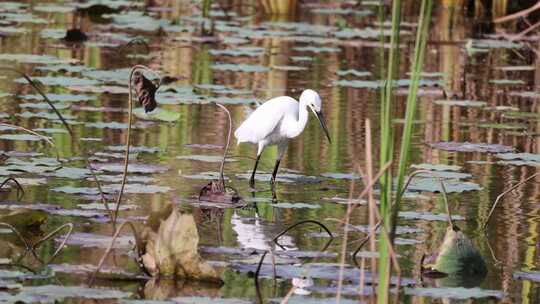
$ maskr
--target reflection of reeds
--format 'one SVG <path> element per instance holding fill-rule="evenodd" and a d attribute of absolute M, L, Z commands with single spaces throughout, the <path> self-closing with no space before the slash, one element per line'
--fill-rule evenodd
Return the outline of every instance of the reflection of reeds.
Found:
<path fill-rule="evenodd" d="M 260 4 L 261 4 L 265 13 L 269 15 L 293 15 L 296 11 L 297 4 L 297 0 L 260 0 Z"/>

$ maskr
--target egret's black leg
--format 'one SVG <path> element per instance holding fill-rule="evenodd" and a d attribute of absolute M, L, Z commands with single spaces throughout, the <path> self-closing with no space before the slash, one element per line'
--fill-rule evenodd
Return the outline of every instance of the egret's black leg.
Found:
<path fill-rule="evenodd" d="M 255 183 L 255 176 L 258 164 L 261 154 L 258 154 L 255 163 L 250 180 L 250 186 L 253 187 Z"/>
<path fill-rule="evenodd" d="M 275 165 L 272 175 L 271 182 L 273 186 L 275 184 L 275 180 L 278 170 L 280 163 L 280 159 L 278 159 L 275 164 Z"/>

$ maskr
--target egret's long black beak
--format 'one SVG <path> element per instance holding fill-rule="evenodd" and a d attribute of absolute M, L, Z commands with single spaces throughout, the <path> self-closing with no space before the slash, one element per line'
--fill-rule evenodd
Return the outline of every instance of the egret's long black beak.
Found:
<path fill-rule="evenodd" d="M 330 143 L 332 142 L 329 134 L 322 111 L 317 112 L 315 111 L 314 111 L 325 134 L 327 138 Z"/>

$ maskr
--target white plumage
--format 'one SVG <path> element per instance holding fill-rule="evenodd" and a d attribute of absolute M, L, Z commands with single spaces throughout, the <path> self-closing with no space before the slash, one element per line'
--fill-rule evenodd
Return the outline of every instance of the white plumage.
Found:
<path fill-rule="evenodd" d="M 239 144 L 243 142 L 249 142 L 254 144 L 258 144 L 257 158 L 250 181 L 253 186 L 254 178 L 259 159 L 265 147 L 269 145 L 278 145 L 278 155 L 272 178 L 272 183 L 274 183 L 280 161 L 286 151 L 288 140 L 300 135 L 306 126 L 308 119 L 308 113 L 307 108 L 309 107 L 318 119 L 329 141 L 330 139 L 321 110 L 321 100 L 318 94 L 314 91 L 309 89 L 302 92 L 299 102 L 288 96 L 283 96 L 272 98 L 257 108 L 238 128 L 234 134 Z"/>

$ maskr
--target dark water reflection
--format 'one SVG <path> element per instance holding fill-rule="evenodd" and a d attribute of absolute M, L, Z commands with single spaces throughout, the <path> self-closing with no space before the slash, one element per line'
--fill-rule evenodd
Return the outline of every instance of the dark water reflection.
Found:
<path fill-rule="evenodd" d="M 0 54 L 48 54 L 56 57 L 77 59 L 86 66 L 102 70 L 127 68 L 137 63 L 145 64 L 165 75 L 180 78 L 174 86 L 221 85 L 248 93 L 239 95 L 214 93 L 203 86 L 195 91 L 206 99 L 244 98 L 244 104 L 227 105 L 236 127 L 244 119 L 252 101 L 282 95 L 299 96 L 302 89 L 311 88 L 319 91 L 333 141 L 331 146 L 312 117 L 303 135 L 290 143 L 281 171 L 317 177 L 325 173 L 352 173 L 356 165 L 365 163 L 365 119 L 370 119 L 375 127 L 375 152 L 378 148 L 379 103 L 376 90 L 335 86 L 334 82 L 342 78 L 336 71 L 352 69 L 371 72 L 370 80 L 377 79 L 379 51 L 376 39 L 326 40 L 323 46 L 338 49 L 331 52 L 314 53 L 296 48 L 319 45 L 308 41 L 325 37 L 249 37 L 242 46 L 261 48 L 260 55 L 239 57 L 212 55 L 212 50 L 234 48 L 234 42 L 211 44 L 189 42 L 197 35 L 188 33 L 125 30 L 112 27 L 110 20 L 91 17 L 83 13 L 47 13 L 34 11 L 35 16 L 49 21 L 49 25 L 26 23 L 16 26 L 26 30 L 25 34 L 7 35 L 0 39 Z M 537 97 L 520 97 L 510 92 L 535 92 L 538 88 L 537 59 L 529 49 L 495 49 L 470 56 L 466 47 L 469 39 L 481 37 L 482 12 L 466 12 L 476 17 L 467 17 L 457 1 L 443 1 L 435 6 L 424 71 L 442 73 L 443 86 L 422 88 L 417 114 L 420 122 L 415 128 L 412 163 L 460 165 L 483 190 L 450 195 L 453 212 L 467 218 L 458 224 L 471 237 L 486 259 L 489 267 L 488 277 L 479 283 L 482 288 L 501 290 L 507 295 L 500 303 L 537 303 L 539 295 L 538 283 L 513 278 L 513 272 L 539 270 L 538 240 L 540 213 L 540 185 L 535 181 L 522 186 L 503 199 L 492 220 L 487 239 L 479 229 L 497 195 L 517 182 L 536 172 L 535 167 L 503 165 L 491 154 L 447 152 L 430 148 L 426 143 L 441 141 L 477 142 L 510 145 L 520 152 L 540 153 L 537 139 L 540 129 L 539 118 L 514 120 L 497 111 L 434 104 L 444 91 L 464 99 L 484 101 L 491 107 L 516 107 L 522 112 L 539 113 Z M 229 182 L 249 201 L 257 202 L 257 208 L 223 210 L 212 214 L 186 205 L 198 221 L 202 245 L 268 249 L 273 236 L 287 226 L 300 220 L 313 219 L 324 221 L 339 235 L 342 228 L 333 219 L 343 219 L 347 206 L 334 203 L 335 198 L 348 198 L 349 179 L 325 179 L 317 183 L 279 183 L 277 194 L 279 203 L 307 203 L 319 208 L 274 208 L 268 183 L 258 181 L 256 193 L 249 192 L 247 179 L 240 179 L 236 174 L 247 173 L 253 164 L 253 159 L 239 158 L 225 166 Z M 176 159 L 181 155 L 221 155 L 221 149 L 204 148 L 197 145 L 225 145 L 228 117 L 214 105 L 189 103 L 181 99 L 182 105 L 160 105 L 181 114 L 177 123 L 153 123 L 133 131 L 132 146 L 159 147 L 159 154 L 139 154 L 139 162 L 165 164 L 170 170 L 153 176 L 157 184 L 172 188 L 167 194 L 127 195 L 127 201 L 138 206 L 135 210 L 124 212 L 121 216 L 143 216 L 160 211 L 171 202 L 184 204 L 185 199 L 194 197 L 207 181 L 185 177 L 203 172 L 217 172 L 220 163 Z M 225 285 L 218 287 L 186 282 L 131 282 L 99 281 L 99 285 L 121 287 L 149 299 L 163 299 L 180 296 L 230 297 L 256 299 L 253 278 L 227 270 L 224 276 Z M 376 16 L 360 17 L 310 13 L 306 8 L 295 20 L 263 18 L 244 6 L 232 10 L 238 17 L 232 17 L 228 25 L 279 29 L 282 22 L 295 22 L 332 26 L 343 24 L 363 28 L 376 22 Z M 421 255 L 437 247 L 445 231 L 445 222 L 403 221 L 402 225 L 418 227 L 424 233 L 403 235 L 419 244 L 398 246 L 405 277 L 417 277 Z M 0 110 L 10 122 L 29 128 L 62 128 L 46 119 L 25 118 L 15 115 L 28 110 L 18 107 L 24 94 L 34 94 L 29 86 L 14 83 L 10 73 L 1 76 L 0 91 L 18 96 L 1 98 Z M 53 203 L 69 209 L 88 202 L 76 196 L 50 191 L 52 187 L 68 185 L 90 187 L 90 182 L 49 178 L 47 185 L 26 187 L 25 203 Z M 125 130 L 90 128 L 81 123 L 73 126 L 79 137 L 98 139 L 87 143 L 91 151 L 101 151 L 107 146 L 125 144 Z M 164 10 L 151 14 L 188 27 L 197 23 L 190 21 L 191 6 L 180 1 L 165 1 Z M 44 28 L 63 30 L 78 26 L 92 38 L 85 44 L 67 45 L 57 39 L 42 38 Z M 306 236 L 311 229 L 299 229 L 289 233 L 286 242 L 289 249 L 316 250 L 325 244 L 326 238 Z M 97 264 L 103 250 L 68 247 L 56 263 Z M 127 113 L 114 111 L 94 112 L 73 109 L 62 111 L 76 116 L 79 122 L 127 122 Z M 64 222 L 75 221 L 77 231 L 110 234 L 112 227 L 83 219 L 51 216 L 46 227 L 54 227 Z M 439 196 L 426 194 L 406 202 L 404 210 L 445 212 Z M 36 151 L 52 155 L 54 151 L 37 142 L 0 140 L 0 151 Z M 127 108 L 126 94 L 98 94 L 95 100 L 79 104 L 112 108 Z M 62 157 L 68 158 L 82 153 L 66 134 L 52 134 Z M 258 65 L 271 68 L 265 72 L 246 72 L 224 71 L 211 67 L 219 63 Z M 289 291 L 290 282 L 280 282 L 275 290 L 270 280 L 263 280 L 262 287 L 263 298 L 282 297 Z M 405 37 L 399 74 L 405 78 L 413 48 L 410 36 Z M 261 158 L 260 171 L 271 172 L 277 151 L 270 148 Z M 136 267 L 125 255 L 118 253 L 107 262 L 135 272 Z M 35 76 L 64 74 L 37 70 L 33 65 L 5 63 Z M 135 45 L 119 50 L 118 45 L 134 37 L 145 37 L 151 51 L 145 55 L 145 46 Z M 254 147 L 247 145 L 232 145 L 231 155 L 254 157 Z M 525 129 L 505 129 L 482 127 L 483 123 L 516 123 L 525 123 Z M 352 225 L 367 224 L 367 208 L 362 206 L 353 214 Z M 405 1 L 405 21 L 414 23 L 416 11 L 415 1 Z M 400 93 L 393 109 L 397 117 L 404 117 L 406 96 Z M 216 26 L 219 37 L 228 41 L 246 39 Z M 525 85 L 494 85 L 492 79 L 521 79 Z M 501 71 L 498 66 L 534 66 L 530 71 Z M 424 303 L 428 298 L 402 296 L 405 303 Z M 66 87 L 46 87 L 48 93 L 71 93 Z M 329 248 L 329 252 L 340 252 L 341 240 L 339 236 Z M 121 43 L 105 37 L 110 32 L 120 34 Z M 456 284 L 450 280 L 440 280 L 434 285 L 449 286 Z M 492 15 L 504 16 L 505 8 L 495 7 Z M 494 30 L 513 31 L 513 26 L 497 25 Z M 60 277 L 66 284 L 80 279 L 74 276 Z M 501 264 L 495 266 L 488 241 Z M 225 259 L 221 254 L 206 254 L 212 260 Z M 402 124 L 396 121 L 395 132 L 400 135 Z M 364 234 L 352 233 L 353 241 L 362 238 Z M 496 300 L 474 300 L 479 303 L 492 303 Z M 51 247 L 40 249 L 45 253 L 55 250 Z M 110 39 L 115 46 L 103 46 Z M 28 0 L 30 7 L 38 4 Z M 326 257 L 325 262 L 337 262 Z"/>

